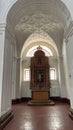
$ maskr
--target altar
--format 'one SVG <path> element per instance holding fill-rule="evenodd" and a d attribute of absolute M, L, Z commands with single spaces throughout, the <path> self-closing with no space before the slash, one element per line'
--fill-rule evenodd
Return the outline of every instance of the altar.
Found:
<path fill-rule="evenodd" d="M 50 100 L 50 86 L 51 88 L 50 80 L 50 76 L 49 72 L 50 70 L 49 61 L 48 57 L 46 57 L 44 52 L 43 52 L 41 47 L 38 47 L 37 51 L 34 53 L 34 57 L 31 58 L 30 71 L 31 74 L 30 87 L 32 95 L 32 99 L 31 100 L 28 104 L 33 105 L 38 105 L 45 104 L 47 105 L 54 104 L 54 102 Z"/>

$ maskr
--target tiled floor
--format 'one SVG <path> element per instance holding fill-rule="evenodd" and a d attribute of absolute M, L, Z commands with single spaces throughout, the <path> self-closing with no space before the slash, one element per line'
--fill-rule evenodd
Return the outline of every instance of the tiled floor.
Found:
<path fill-rule="evenodd" d="M 14 117 L 4 129 L 5 130 L 73 130 L 73 121 L 69 118 L 68 114 L 69 110 L 69 105 L 65 103 L 57 103 L 53 106 L 29 106 L 25 103 L 21 103 L 23 104 L 18 104 L 13 106 L 14 116 Z"/>

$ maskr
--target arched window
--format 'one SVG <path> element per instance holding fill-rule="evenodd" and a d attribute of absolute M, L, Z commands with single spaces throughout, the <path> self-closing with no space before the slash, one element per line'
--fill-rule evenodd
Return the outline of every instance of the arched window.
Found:
<path fill-rule="evenodd" d="M 43 52 L 44 50 L 45 56 L 53 56 L 53 54 L 51 50 L 47 47 L 42 45 L 40 45 L 42 49 Z M 37 45 L 33 47 L 27 52 L 26 57 L 33 57 L 35 52 L 36 50 L 37 52 L 37 49 L 38 45 Z"/>

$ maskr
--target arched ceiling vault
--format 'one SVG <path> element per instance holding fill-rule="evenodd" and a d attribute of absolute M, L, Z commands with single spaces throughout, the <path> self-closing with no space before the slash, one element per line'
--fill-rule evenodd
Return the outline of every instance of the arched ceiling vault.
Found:
<path fill-rule="evenodd" d="M 45 46 L 50 49 L 53 54 L 53 56 L 57 57 L 58 55 L 59 57 L 59 53 L 57 47 L 55 43 L 49 35 L 43 32 L 42 31 L 39 35 L 38 32 L 36 32 L 30 35 L 30 36 L 25 42 L 22 48 L 21 54 L 21 58 L 24 59 L 24 57 L 25 57 L 27 52 L 33 47 L 38 45 L 39 47 L 39 45 L 44 46 Z"/>
<path fill-rule="evenodd" d="M 69 12 L 67 8 L 64 3 L 60 0 L 26 0 L 18 0 L 12 7 L 9 12 L 7 16 L 7 28 L 13 32 L 15 34 L 17 43 L 20 50 L 21 51 L 23 45 L 27 38 L 32 34 L 37 31 L 38 32 L 42 31 L 48 34 L 54 41 L 57 45 L 58 47 L 59 45 L 61 49 L 62 48 L 63 36 L 64 32 L 69 24 L 71 17 Z"/>
<path fill-rule="evenodd" d="M 12 22 L 12 24 L 14 27 L 14 29 L 16 25 L 17 25 L 20 20 L 26 16 L 30 16 L 30 17 L 35 14 L 39 14 L 40 13 L 45 14 L 53 19 L 53 21 L 57 20 L 65 26 L 67 26 L 68 23 L 71 18 L 70 14 L 67 8 L 64 3 L 60 0 L 50 0 L 52 1 L 48 0 L 43 1 L 45 0 L 30 0 L 32 1 L 28 0 L 27 1 L 25 0 L 18 0 L 12 7 L 9 11 L 8 16 L 8 20 L 10 17 L 10 22 Z M 14 23 L 13 21 L 14 19 Z"/>

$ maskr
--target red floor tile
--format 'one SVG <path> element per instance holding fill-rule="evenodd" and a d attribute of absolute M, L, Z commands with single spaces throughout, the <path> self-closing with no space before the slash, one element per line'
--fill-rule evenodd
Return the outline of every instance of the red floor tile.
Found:
<path fill-rule="evenodd" d="M 20 104 L 14 105 L 13 104 L 14 117 L 4 129 L 5 130 L 73 130 L 73 121 L 69 118 L 68 114 L 70 107 L 68 104 L 64 103 L 57 103 L 53 106 L 29 106 L 25 103 Z"/>

